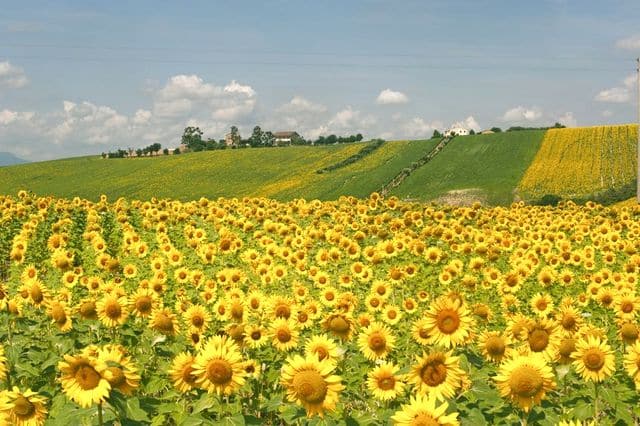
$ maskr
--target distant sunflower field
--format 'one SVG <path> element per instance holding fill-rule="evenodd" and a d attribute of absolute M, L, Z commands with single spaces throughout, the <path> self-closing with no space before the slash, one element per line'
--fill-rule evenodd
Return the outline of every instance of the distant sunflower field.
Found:
<path fill-rule="evenodd" d="M 292 424 L 335 425 L 632 424 L 640 422 L 640 362 L 638 274 L 640 267 L 640 206 L 608 208 L 592 203 L 584 205 L 485 207 L 445 207 L 381 198 L 376 192 L 366 199 L 343 197 L 334 202 L 296 200 L 284 203 L 262 198 L 224 199 L 181 202 L 163 199 L 99 201 L 42 197 L 24 191 L 0 198 L 0 425 L 269 425 Z"/>

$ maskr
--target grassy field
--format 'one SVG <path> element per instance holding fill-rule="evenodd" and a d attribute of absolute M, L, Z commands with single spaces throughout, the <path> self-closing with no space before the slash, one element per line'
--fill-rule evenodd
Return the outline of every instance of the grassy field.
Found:
<path fill-rule="evenodd" d="M 445 149 L 430 162 L 410 175 L 392 194 L 404 198 L 413 198 L 421 200 L 432 200 L 440 197 L 477 199 L 492 204 L 508 204 L 514 200 L 514 190 L 537 152 L 545 131 L 521 131 L 515 132 L 468 136 L 455 138 Z"/>
<path fill-rule="evenodd" d="M 254 149 L 213 151 L 152 158 L 103 160 L 97 156 L 18 165 L 0 168 L 0 193 L 14 194 L 22 188 L 38 194 L 69 198 L 76 196 L 96 200 L 102 193 L 113 199 L 120 197 L 147 199 L 154 197 L 188 200 L 202 197 L 268 197 L 280 200 L 290 200 L 296 198 L 334 200 L 343 195 L 365 197 L 380 189 L 401 171 L 432 150 L 439 140 L 390 141 L 356 162 L 329 172 L 318 174 L 317 170 L 336 164 L 359 152 L 366 143 L 311 147 L 303 146 L 274 149 Z M 431 161 L 416 170 L 390 194 L 401 198 L 457 204 L 478 200 L 489 205 L 507 205 L 517 199 L 536 200 L 547 193 L 584 200 L 604 189 L 617 191 L 628 198 L 627 189 L 635 180 L 635 144 L 637 128 L 633 126 L 599 126 L 601 127 L 537 131 L 525 131 L 457 137 Z M 608 204 L 625 198 L 616 196 L 596 200 Z"/>
<path fill-rule="evenodd" d="M 618 125 L 616 126 L 601 126 L 550 130 L 546 133 L 541 147 L 520 183 L 520 191 L 525 197 L 534 199 L 549 194 L 557 195 L 566 198 L 582 198 L 606 191 L 612 192 L 632 185 L 636 175 L 636 163 L 637 125 Z"/>
<path fill-rule="evenodd" d="M 358 152 L 364 145 L 356 144 L 316 147 L 291 147 L 279 149 L 256 149 L 213 151 L 152 158 L 117 159 L 104 160 L 96 156 L 66 159 L 0 168 L 0 193 L 14 193 L 23 188 L 42 195 L 54 195 L 60 197 L 81 197 L 95 200 L 103 193 L 110 198 L 125 197 L 145 199 L 153 197 L 169 197 L 182 200 L 195 199 L 204 196 L 211 198 L 221 197 L 264 196 L 285 200 L 300 197 L 308 198 L 335 199 L 342 195 L 366 196 L 377 189 L 400 170 L 435 145 L 435 141 L 400 141 L 387 143 L 363 160 L 329 173 L 317 174 L 316 170 L 340 161 Z"/>

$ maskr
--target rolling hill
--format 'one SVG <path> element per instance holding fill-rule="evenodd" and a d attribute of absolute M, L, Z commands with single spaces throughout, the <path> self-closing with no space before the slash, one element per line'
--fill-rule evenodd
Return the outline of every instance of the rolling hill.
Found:
<path fill-rule="evenodd" d="M 636 178 L 638 129 L 637 125 L 616 125 L 561 129 L 552 129 L 546 132 L 543 142 L 533 161 L 527 170 L 519 186 L 519 191 L 525 199 L 534 199 L 549 195 L 555 195 L 563 198 L 584 199 L 607 193 L 622 196 L 631 189 L 632 196 Z"/>
<path fill-rule="evenodd" d="M 187 200 L 204 196 L 209 198 L 224 197 L 262 196 L 283 200 L 297 198 L 335 199 L 342 195 L 366 196 L 377 189 L 414 158 L 431 149 L 437 141 L 397 141 L 386 143 L 369 155 L 354 163 L 331 172 L 319 174 L 316 171 L 346 159 L 361 150 L 365 143 L 328 146 L 297 146 L 273 149 L 251 149 L 212 151 L 151 158 L 103 159 L 97 156 L 74 158 L 15 166 L 0 169 L 0 193 L 15 193 L 22 188 L 39 194 L 63 197 L 80 197 L 96 200 L 102 193 L 112 199 L 120 196 L 143 199 L 163 197 Z"/>
<path fill-rule="evenodd" d="M 470 201 L 477 200 L 492 204 L 510 204 L 514 199 L 514 191 L 528 166 L 537 152 L 545 131 L 519 131 L 514 132 L 467 136 L 454 138 L 445 149 L 426 165 L 416 170 L 397 188 L 391 193 L 402 198 L 410 198 L 424 201 L 438 199 L 454 203 L 466 203 Z"/>
<path fill-rule="evenodd" d="M 17 156 L 8 152 L 0 152 L 0 167 L 18 164 L 22 164 L 27 163 L 27 161 L 17 157 Z"/>
<path fill-rule="evenodd" d="M 262 196 L 282 200 L 298 198 L 332 200 L 344 195 L 363 197 L 380 190 L 400 174 L 411 172 L 390 194 L 405 199 L 461 204 L 477 201 L 494 205 L 506 205 L 521 199 L 534 203 L 549 194 L 586 200 L 600 195 L 604 189 L 614 191 L 605 202 L 614 202 L 630 197 L 629 189 L 635 182 L 635 148 L 637 126 L 602 126 L 595 128 L 534 130 L 456 137 L 425 165 L 418 161 L 433 151 L 440 139 L 386 142 L 362 157 L 358 153 L 372 142 L 326 146 L 295 146 L 283 148 L 210 151 L 152 158 L 103 159 L 98 156 L 74 158 L 0 168 L 0 193 L 15 193 L 22 188 L 39 194 L 66 197 L 77 196 L 93 200 L 104 194 L 113 199 L 120 197 L 147 199 L 154 197 L 187 200 L 200 198 Z M 318 174 L 319 169 L 329 170 Z"/>

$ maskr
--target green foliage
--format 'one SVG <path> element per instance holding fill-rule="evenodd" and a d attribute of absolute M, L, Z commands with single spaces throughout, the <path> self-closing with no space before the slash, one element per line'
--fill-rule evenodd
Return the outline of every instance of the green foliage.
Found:
<path fill-rule="evenodd" d="M 203 131 L 198 127 L 189 126 L 184 129 L 184 132 L 181 138 L 181 143 L 185 145 L 193 151 L 201 151 L 205 149 L 205 143 L 202 139 Z"/>
<path fill-rule="evenodd" d="M 318 170 L 317 169 L 316 173 L 320 174 L 328 172 L 339 169 L 355 162 L 363 158 L 372 153 L 377 149 L 381 147 L 385 142 L 383 139 L 375 139 L 370 143 L 366 145 L 357 153 L 339 162 Z"/>
<path fill-rule="evenodd" d="M 392 191 L 392 195 L 422 200 L 431 200 L 445 195 L 450 191 L 469 191 L 480 197 L 489 204 L 493 205 L 497 204 L 508 205 L 514 200 L 514 191 L 539 148 L 544 131 L 524 131 L 511 133 L 498 133 L 487 135 L 477 135 L 454 139 L 426 165 L 416 170 L 405 180 L 401 186 Z"/>

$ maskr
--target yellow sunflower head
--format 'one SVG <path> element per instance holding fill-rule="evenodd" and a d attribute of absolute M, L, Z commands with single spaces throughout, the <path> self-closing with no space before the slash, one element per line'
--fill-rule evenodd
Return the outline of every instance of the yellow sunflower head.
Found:
<path fill-rule="evenodd" d="M 332 374 L 336 365 L 327 359 L 320 361 L 314 356 L 302 357 L 297 355 L 288 359 L 282 369 L 280 382 L 285 387 L 287 394 L 287 399 L 304 407 L 309 418 L 315 415 L 323 416 L 325 411 L 333 411 L 339 398 L 339 392 L 344 389 L 340 377 Z"/>

